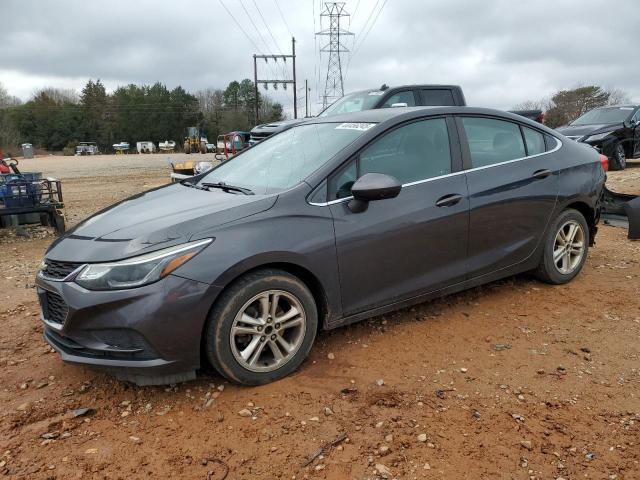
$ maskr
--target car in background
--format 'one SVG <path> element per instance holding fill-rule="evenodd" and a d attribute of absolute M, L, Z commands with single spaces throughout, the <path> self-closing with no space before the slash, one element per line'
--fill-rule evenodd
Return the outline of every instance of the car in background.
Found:
<path fill-rule="evenodd" d="M 570 123 L 557 129 L 558 132 L 573 140 L 591 145 L 609 158 L 609 166 L 611 170 L 622 170 L 626 168 L 626 159 L 631 158 L 636 158 L 640 156 L 640 105 L 625 105 L 597 108 L 589 111 Z"/>
<path fill-rule="evenodd" d="M 76 148 L 75 156 L 95 155 L 99 154 L 99 148 L 96 142 L 79 142 Z"/>
<path fill-rule="evenodd" d="M 556 132 L 522 117 L 496 110 L 451 106 L 447 107 L 378 109 L 310 119 L 242 152 L 204 174 L 139 194 L 100 212 L 76 226 L 48 249 L 36 281 L 46 339 L 65 361 L 101 368 L 138 383 L 171 383 L 192 379 L 204 359 L 229 380 L 246 385 L 264 384 L 286 376 L 300 366 L 309 353 L 318 330 L 334 328 L 522 272 L 533 271 L 541 280 L 555 285 L 569 282 L 580 272 L 596 233 L 605 174 L 596 150 L 567 139 Z"/>
<path fill-rule="evenodd" d="M 370 89 L 356 92 L 345 95 L 323 110 L 317 117 L 324 117 L 372 109 L 396 107 L 433 106 L 466 106 L 466 101 L 461 87 L 456 85 L 409 85 L 394 87 L 390 87 L 385 84 L 378 89 Z M 307 119 L 290 119 L 256 126 L 251 131 L 250 146 L 274 134 L 285 130 Z"/>

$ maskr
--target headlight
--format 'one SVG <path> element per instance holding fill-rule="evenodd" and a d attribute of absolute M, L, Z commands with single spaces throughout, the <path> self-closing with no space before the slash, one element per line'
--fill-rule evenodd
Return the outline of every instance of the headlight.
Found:
<path fill-rule="evenodd" d="M 212 242 L 212 239 L 206 239 L 175 246 L 136 257 L 114 262 L 87 265 L 74 280 L 77 284 L 89 290 L 106 290 L 123 289 L 137 287 L 152 283 L 166 276 L 200 252 L 205 246 Z"/>
<path fill-rule="evenodd" d="M 613 131 L 610 131 L 606 132 L 593 135 L 587 137 L 584 141 L 594 141 L 601 140 L 610 135 L 614 132 Z"/>
<path fill-rule="evenodd" d="M 208 171 L 212 169 L 214 165 L 210 162 L 197 162 L 194 166 L 194 171 L 196 174 L 200 174 Z"/>

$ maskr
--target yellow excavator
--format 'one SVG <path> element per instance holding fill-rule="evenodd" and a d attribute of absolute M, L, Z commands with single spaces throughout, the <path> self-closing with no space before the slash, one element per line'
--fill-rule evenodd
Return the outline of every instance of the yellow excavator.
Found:
<path fill-rule="evenodd" d="M 203 136 L 201 131 L 198 127 L 193 126 L 187 128 L 184 144 L 184 152 L 188 154 L 193 153 L 199 153 L 203 154 L 207 153 L 207 146 L 206 148 L 207 139 Z"/>

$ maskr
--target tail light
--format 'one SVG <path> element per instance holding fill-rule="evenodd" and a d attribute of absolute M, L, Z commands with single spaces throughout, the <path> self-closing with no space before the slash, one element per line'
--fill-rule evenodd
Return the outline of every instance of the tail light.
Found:
<path fill-rule="evenodd" d="M 545 114 L 543 111 L 538 117 L 538 119 L 537 119 L 539 123 L 544 124 Z"/>
<path fill-rule="evenodd" d="M 609 164 L 607 156 L 601 154 L 600 157 L 600 162 L 603 169 L 606 173 L 609 169 Z"/>

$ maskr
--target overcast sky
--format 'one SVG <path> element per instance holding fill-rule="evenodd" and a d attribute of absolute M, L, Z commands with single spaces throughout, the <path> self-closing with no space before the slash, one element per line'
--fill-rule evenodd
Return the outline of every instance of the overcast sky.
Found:
<path fill-rule="evenodd" d="M 345 9 L 352 14 L 349 27 L 356 35 L 344 41 L 353 54 L 342 55 L 346 92 L 365 88 L 412 83 L 452 83 L 462 85 L 469 104 L 507 109 L 524 100 L 541 98 L 558 89 L 590 84 L 622 88 L 636 101 L 640 99 L 640 0 L 622 0 L 606 5 L 600 0 L 346 0 Z M 327 57 L 319 58 L 317 50 L 326 39 L 316 39 L 313 32 L 319 30 L 320 0 L 111 0 L 0 0 L 0 81 L 9 92 L 25 100 L 37 89 L 48 86 L 81 89 L 88 78 L 100 78 L 109 89 L 130 83 L 164 82 L 170 88 L 180 85 L 191 91 L 208 87 L 223 88 L 233 79 L 253 78 L 252 53 L 289 53 L 291 34 L 297 38 L 298 80 L 309 79 L 313 113 L 319 109 L 318 100 L 323 88 Z M 259 76 L 274 75 L 282 70 L 260 63 Z M 291 90 L 273 97 L 288 106 L 292 105 Z M 250 41 L 223 7 L 227 7 L 251 39 Z"/>

